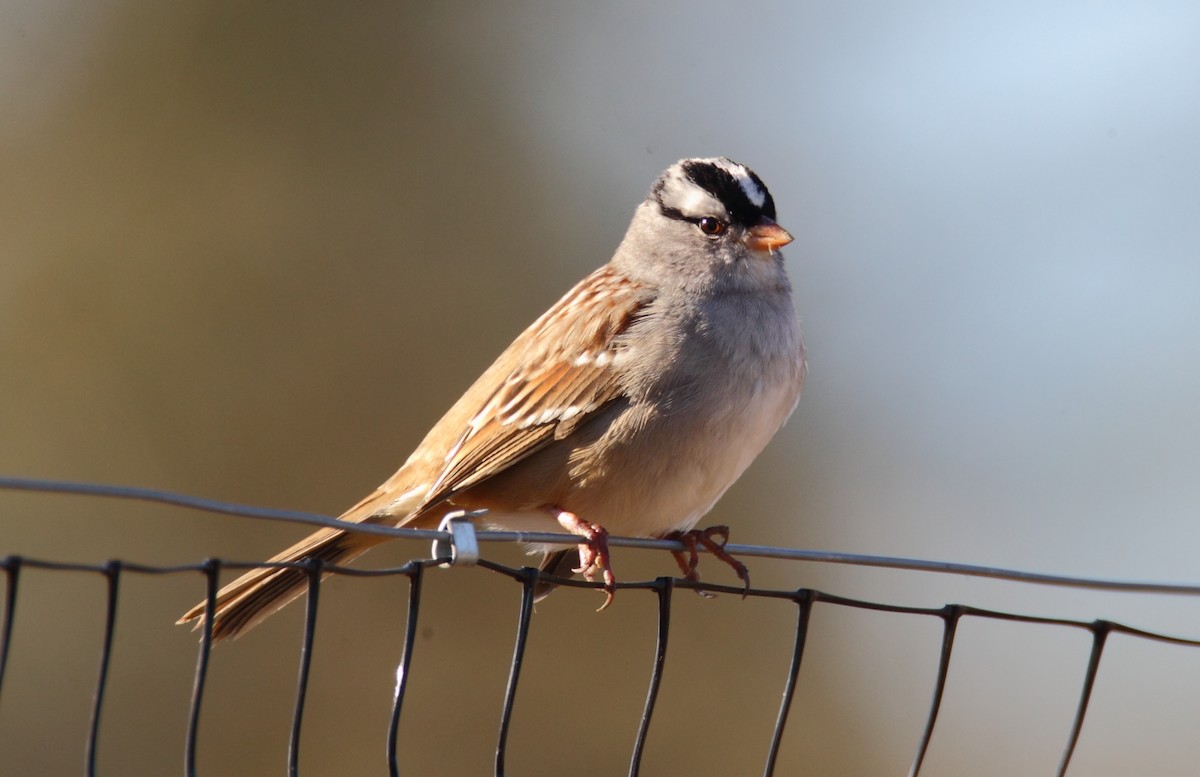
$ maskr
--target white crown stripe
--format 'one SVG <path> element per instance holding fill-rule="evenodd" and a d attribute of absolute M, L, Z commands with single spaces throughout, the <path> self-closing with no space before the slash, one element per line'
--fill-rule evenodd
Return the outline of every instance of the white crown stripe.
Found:
<path fill-rule="evenodd" d="M 750 170 L 741 164 L 733 163 L 728 160 L 715 159 L 710 161 L 715 165 L 729 172 L 738 183 L 743 192 L 755 207 L 762 208 L 766 199 L 766 193 L 762 187 L 753 177 Z"/>
<path fill-rule="evenodd" d="M 765 202 L 765 193 L 755 180 L 746 175 L 737 177 L 738 182 L 748 198 L 755 207 L 762 208 Z"/>

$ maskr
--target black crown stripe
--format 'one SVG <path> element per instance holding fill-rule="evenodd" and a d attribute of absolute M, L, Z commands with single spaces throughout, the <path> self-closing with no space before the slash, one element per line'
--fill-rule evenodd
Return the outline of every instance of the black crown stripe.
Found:
<path fill-rule="evenodd" d="M 775 219 L 775 208 L 773 199 L 760 178 L 745 167 L 752 181 L 764 192 L 764 201 L 761 209 L 751 201 L 736 178 L 724 165 L 709 161 L 689 160 L 682 163 L 681 168 L 688 180 L 713 196 L 724 205 L 733 222 L 748 227 L 758 222 L 762 216 Z M 664 215 L 670 218 L 683 219 L 683 214 L 663 201 L 666 179 L 666 175 L 653 186 L 652 194 Z"/>

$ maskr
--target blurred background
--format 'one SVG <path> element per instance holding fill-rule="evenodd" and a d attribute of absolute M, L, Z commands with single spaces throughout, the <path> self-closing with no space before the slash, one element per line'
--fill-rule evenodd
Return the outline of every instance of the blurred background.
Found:
<path fill-rule="evenodd" d="M 260 505 L 337 514 L 389 475 L 439 415 L 511 339 L 581 276 L 607 259 L 657 173 L 683 155 L 728 155 L 753 167 L 769 185 L 795 243 L 785 250 L 809 347 L 810 379 L 792 422 L 711 514 L 740 542 L 922 557 L 1100 577 L 1198 581 L 1200 481 L 1200 46 L 1200 8 L 1191 3 L 659 3 L 437 3 L 276 4 L 6 1 L 0 10 L 0 474 L 147 486 Z M 654 596 L 629 594 L 598 616 L 594 591 L 564 590 L 538 606 L 508 756 L 513 774 L 624 774 L 653 656 Z M 939 621 L 817 607 L 779 774 L 904 774 L 921 730 L 936 668 Z M 644 774 L 734 775 L 760 772 L 791 649 L 793 606 L 680 594 L 660 706 L 650 733 Z M 965 620 L 925 775 L 1051 774 L 1066 739 L 1091 640 L 1085 631 Z M 518 586 L 479 569 L 431 573 L 400 742 L 402 768 L 413 774 L 488 774 L 519 600 Z M 79 774 L 103 625 L 103 583 L 97 576 L 26 572 L 0 715 L 0 762 L 10 774 Z M 403 580 L 338 579 L 325 587 L 301 760 L 303 774 L 385 774 L 384 735 L 405 610 Z M 306 530 L 136 503 L 0 492 L 0 552 L 64 561 L 172 563 L 266 558 Z M 196 640 L 172 621 L 203 594 L 201 576 L 125 577 L 98 763 L 102 774 L 159 775 L 179 770 Z M 1192 774 L 1200 754 L 1200 651 L 1112 638 L 1071 774 Z M 1050 616 L 1107 619 L 1198 638 L 1200 601 L 762 560 L 752 564 L 755 583 L 925 606 L 956 602 Z M 203 774 L 256 775 L 283 771 L 303 611 L 295 606 L 213 656 L 198 762 Z M 673 572 L 666 554 L 624 550 L 615 563 L 628 580 Z M 425 545 L 394 543 L 364 560 L 383 567 L 428 553 Z M 487 549 L 499 561 L 523 563 L 519 549 Z M 728 569 L 706 563 L 708 578 L 729 583 Z"/>

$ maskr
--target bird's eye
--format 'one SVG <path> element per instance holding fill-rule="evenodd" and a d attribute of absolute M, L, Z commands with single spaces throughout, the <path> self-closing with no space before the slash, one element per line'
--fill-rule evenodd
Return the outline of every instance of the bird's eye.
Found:
<path fill-rule="evenodd" d="M 722 234 L 725 230 L 727 225 L 722 221 L 714 217 L 702 217 L 697 223 L 700 230 L 707 236 L 714 237 Z"/>

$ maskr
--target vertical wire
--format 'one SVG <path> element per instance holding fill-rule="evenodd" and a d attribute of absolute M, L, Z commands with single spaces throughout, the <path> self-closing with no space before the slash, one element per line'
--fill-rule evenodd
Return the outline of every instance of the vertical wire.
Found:
<path fill-rule="evenodd" d="M 387 738 L 387 755 L 390 777 L 398 777 L 399 773 L 397 754 L 398 726 L 405 695 L 414 646 L 417 634 L 418 615 L 421 598 L 424 564 L 418 563 L 408 575 L 409 581 L 409 591 L 406 628 L 402 656 L 396 672 L 396 682 Z"/>
<path fill-rule="evenodd" d="M 796 632 L 789 672 L 773 733 L 764 772 L 764 777 L 773 777 L 784 730 L 796 689 L 801 662 L 806 644 L 807 634 L 813 604 L 816 599 L 816 593 L 810 589 L 802 589 L 796 592 L 795 602 L 798 606 Z"/>
<path fill-rule="evenodd" d="M 628 774 L 632 777 L 638 777 L 645 745 L 663 674 L 670 626 L 672 593 L 674 588 L 674 579 L 670 577 L 659 577 L 656 581 L 656 590 L 658 595 L 659 613 L 655 658 L 646 700 L 636 736 Z"/>
<path fill-rule="evenodd" d="M 1086 713 L 1094 687 L 1102 654 L 1108 636 L 1111 632 L 1113 624 L 1107 621 L 1097 621 L 1092 624 L 1093 643 L 1083 686 L 1069 738 L 1056 773 L 1057 777 L 1064 777 L 1080 737 Z"/>
<path fill-rule="evenodd" d="M 2 691 L 4 677 L 10 650 L 12 633 L 14 621 L 17 590 L 22 561 L 19 556 L 9 556 L 3 562 L 6 578 L 6 588 L 3 625 L 0 629 L 0 691 Z"/>
<path fill-rule="evenodd" d="M 539 571 L 531 568 L 522 568 L 521 575 L 523 586 L 517 633 L 507 686 L 504 698 L 498 741 L 496 749 L 494 773 L 495 777 L 504 777 L 507 741 L 518 681 L 526 647 Z"/>
<path fill-rule="evenodd" d="M 104 565 L 103 573 L 107 580 L 107 597 L 105 627 L 99 672 L 91 715 L 89 731 L 85 747 L 85 774 L 89 777 L 94 777 L 98 742 L 99 725 L 111 661 L 120 578 L 121 562 L 113 560 Z"/>
<path fill-rule="evenodd" d="M 317 613 L 318 597 L 324 563 L 320 558 L 307 559 L 303 568 L 308 578 L 305 624 L 304 628 L 294 712 L 288 749 L 287 768 L 289 777 L 298 777 L 298 755 L 302 720 L 310 672 Z"/>
<path fill-rule="evenodd" d="M 931 741 L 940 708 L 944 695 L 957 626 L 965 608 L 961 605 L 947 605 L 942 611 L 941 616 L 944 622 L 944 628 L 936 682 L 925 728 L 909 772 L 909 777 L 917 777 L 926 755 Z"/>
<path fill-rule="evenodd" d="M 220 561 L 215 559 L 208 559 L 203 566 L 206 584 L 205 607 L 201 628 L 201 637 L 195 673 L 185 741 L 185 777 L 196 777 L 196 741 L 202 700 L 212 646 L 212 632 L 216 606 Z"/>

